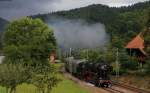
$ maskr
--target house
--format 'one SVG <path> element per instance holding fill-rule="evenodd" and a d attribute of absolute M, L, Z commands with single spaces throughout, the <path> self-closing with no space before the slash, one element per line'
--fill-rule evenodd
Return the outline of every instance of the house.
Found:
<path fill-rule="evenodd" d="M 141 33 L 139 34 L 128 43 L 125 48 L 126 48 L 128 53 L 130 56 L 134 56 L 137 57 L 139 62 L 141 63 L 145 63 L 145 60 L 147 56 L 147 54 L 144 50 L 145 46 L 144 45 L 144 39 L 142 38 L 142 34 Z"/>

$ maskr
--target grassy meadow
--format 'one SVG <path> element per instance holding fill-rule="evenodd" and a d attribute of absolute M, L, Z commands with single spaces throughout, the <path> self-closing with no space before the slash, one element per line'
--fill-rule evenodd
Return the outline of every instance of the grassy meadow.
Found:
<path fill-rule="evenodd" d="M 57 76 L 59 76 L 62 80 L 56 87 L 54 87 L 51 93 L 91 93 L 86 90 L 81 88 L 79 88 L 81 87 L 74 82 L 66 78 L 61 74 Z M 21 84 L 23 85 L 19 85 L 16 90 L 16 93 L 39 93 L 36 87 L 32 85 L 26 84 Z M 0 93 L 6 93 L 6 88 L 2 87 L 0 87 Z M 59 68 L 64 64 L 57 64 L 55 65 L 58 69 Z"/>

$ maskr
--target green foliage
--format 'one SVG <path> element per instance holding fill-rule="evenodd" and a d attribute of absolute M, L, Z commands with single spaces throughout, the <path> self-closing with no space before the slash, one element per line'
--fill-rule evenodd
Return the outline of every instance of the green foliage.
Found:
<path fill-rule="evenodd" d="M 146 70 L 147 74 L 150 75 L 150 58 L 148 61 L 147 59 L 147 63 Z"/>
<path fill-rule="evenodd" d="M 97 62 L 100 58 L 100 51 L 95 51 L 89 50 L 88 53 L 88 60 L 92 62 Z"/>
<path fill-rule="evenodd" d="M 137 59 L 134 57 L 130 57 L 129 56 L 128 61 L 122 61 L 121 64 L 122 69 L 133 70 L 137 70 L 139 65 Z"/>
<path fill-rule="evenodd" d="M 11 89 L 10 92 L 11 93 L 16 90 L 16 86 L 23 83 L 29 83 L 34 85 L 43 93 L 45 93 L 45 88 L 47 89 L 46 93 L 50 93 L 50 92 L 55 85 L 59 82 L 59 80 L 56 76 L 57 73 L 52 65 L 49 65 L 48 60 L 49 55 L 50 53 L 55 51 L 56 49 L 56 41 L 53 34 L 53 30 L 51 29 L 44 23 L 39 19 L 23 18 L 24 19 L 17 20 L 10 23 L 7 28 L 4 34 L 3 42 L 4 46 L 4 51 L 5 57 L 4 64 L 0 68 L 2 76 L 1 78 L 0 76 L 0 85 Z M 9 64 L 7 65 L 5 67 L 5 64 Z M 19 64 L 21 64 L 21 68 Z M 12 64 L 14 65 L 9 65 Z"/>
<path fill-rule="evenodd" d="M 119 71 L 119 75 L 122 75 L 128 72 L 127 71 L 126 69 L 120 69 Z M 111 73 L 112 75 L 116 75 L 116 69 L 114 69 Z"/>
<path fill-rule="evenodd" d="M 52 13 L 40 15 L 36 15 L 32 17 L 35 18 L 37 17 L 43 19 L 44 21 L 54 16 L 67 18 L 70 19 L 81 19 L 86 21 L 89 23 L 95 23 L 99 22 L 104 24 L 106 27 L 106 31 L 110 34 L 111 38 L 110 36 L 112 42 L 111 43 L 113 47 L 123 48 L 132 38 L 145 28 L 145 25 L 148 19 L 149 12 L 150 8 L 150 1 L 142 3 L 140 3 L 126 7 L 114 8 L 116 7 L 110 7 L 103 5 L 98 4 L 96 5 L 92 5 L 85 7 L 71 10 Z"/>
<path fill-rule="evenodd" d="M 8 24 L 8 21 L 4 19 L 0 18 L 0 32 L 4 31 L 6 24 Z"/>
<path fill-rule="evenodd" d="M 56 41 L 53 34 L 53 30 L 51 29 L 44 23 L 39 19 L 34 19 L 34 20 L 30 18 L 23 18 L 23 19 L 11 22 L 8 26 L 5 32 L 4 37 L 4 52 L 6 56 L 6 58 L 5 62 L 16 63 L 26 63 L 33 64 L 31 63 L 45 64 L 46 61 L 47 63 L 47 59 L 50 53 L 54 51 L 55 51 L 56 47 Z"/>
<path fill-rule="evenodd" d="M 149 34 L 147 34 L 147 36 L 145 36 L 146 53 L 147 52 L 147 54 L 150 54 L 150 35 L 149 35 L 150 33 Z M 149 31 L 150 32 L 150 31 Z"/>
<path fill-rule="evenodd" d="M 91 49 L 84 49 L 80 51 L 79 52 L 79 56 L 78 54 L 79 58 L 84 58 L 90 61 L 91 62 L 96 62 L 100 60 L 101 58 L 102 60 L 103 55 L 100 54 L 104 54 L 98 49 L 93 50 Z"/>
<path fill-rule="evenodd" d="M 115 62 L 116 58 L 116 55 L 114 51 L 108 50 L 104 55 L 104 59 L 106 62 L 110 62 L 111 63 Z"/>
<path fill-rule="evenodd" d="M 149 18 L 147 22 L 146 30 L 144 34 L 144 39 L 145 41 L 144 42 L 146 46 L 146 50 L 147 54 L 150 54 L 150 11 L 149 14 Z"/>
<path fill-rule="evenodd" d="M 51 93 L 91 93 L 86 89 L 82 88 L 76 83 L 71 80 L 70 80 L 65 77 L 61 75 L 59 75 L 57 76 L 63 80 L 63 81 L 58 84 L 57 86 L 52 89 Z M 25 84 L 22 84 L 18 86 L 17 85 L 16 92 L 17 93 L 39 93 L 38 89 L 33 85 L 24 83 Z M 5 88 L 1 87 L 0 88 L 0 93 L 6 93 Z"/>
<path fill-rule="evenodd" d="M 55 67 L 50 65 L 48 66 L 43 65 L 45 66 L 42 66 L 42 65 L 35 68 L 37 69 L 33 68 L 35 70 L 30 70 L 34 72 L 29 72 L 32 73 L 32 81 L 31 79 L 30 83 L 36 86 L 39 90 L 40 91 L 43 93 L 50 93 L 53 87 L 57 85 L 60 80 L 61 79 L 57 77 L 57 72 L 55 68 L 53 68 Z"/>
<path fill-rule="evenodd" d="M 3 47 L 2 46 L 2 41 L 3 31 L 4 31 L 6 26 L 8 23 L 8 21 L 1 18 L 0 19 L 0 49 L 1 51 Z"/>
<path fill-rule="evenodd" d="M 37 65 L 36 67 L 34 66 L 30 66 L 26 67 L 21 65 L 15 64 L 16 65 L 12 64 L 1 64 L 0 67 L 0 75 L 1 73 L 0 80 L 0 85 L 7 88 L 7 93 L 9 92 L 10 93 L 14 92 L 14 93 L 16 92 L 16 88 L 17 86 L 22 84 L 25 83 L 31 84 L 37 87 L 39 92 L 41 91 L 43 93 L 50 93 L 53 87 L 57 85 L 61 80 L 58 76 L 58 70 L 56 69 L 59 69 L 54 67 L 56 66 L 50 65 Z"/>
<path fill-rule="evenodd" d="M 113 47 L 122 48 L 123 46 L 124 45 L 122 41 L 123 41 L 120 37 L 116 36 L 113 36 L 111 42 L 111 43 Z"/>
<path fill-rule="evenodd" d="M 78 58 L 84 58 L 90 61 L 91 62 L 96 62 L 103 61 L 110 62 L 110 63 L 115 61 L 115 52 L 110 49 L 106 51 L 99 49 L 84 49 L 86 50 L 82 50 L 77 52 L 78 54 Z"/>
<path fill-rule="evenodd" d="M 17 86 L 21 84 L 26 81 L 29 77 L 28 71 L 22 66 L 20 65 L 4 64 L 1 64 L 0 67 L 0 85 L 7 88 L 7 89 L 11 88 L 10 89 L 9 93 L 12 93 L 14 91 L 15 93 L 16 89 L 16 85 Z"/>
<path fill-rule="evenodd" d="M 74 82 L 71 80 L 67 79 L 62 76 L 59 77 L 63 77 L 63 81 L 56 87 L 52 90 L 52 93 L 92 93 L 86 89 L 85 89 L 80 86 L 75 82 Z"/>
<path fill-rule="evenodd" d="M 149 27 L 150 27 L 150 11 L 148 11 L 148 20 L 146 26 Z M 149 9 L 150 9 L 150 8 L 149 7 Z"/>

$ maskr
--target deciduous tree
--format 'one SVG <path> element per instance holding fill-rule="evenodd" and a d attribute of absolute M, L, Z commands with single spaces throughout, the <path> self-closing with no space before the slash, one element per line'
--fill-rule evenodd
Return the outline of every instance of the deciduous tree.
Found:
<path fill-rule="evenodd" d="M 5 62 L 16 63 L 27 63 L 31 64 L 35 63 L 39 64 L 43 64 L 49 62 L 47 61 L 49 54 L 53 51 L 55 51 L 56 47 L 56 41 L 53 32 L 54 31 L 50 28 L 44 23 L 39 19 L 33 19 L 26 17 L 28 18 L 25 18 L 11 22 L 8 26 L 5 32 L 3 41 L 4 47 L 4 51 L 6 58 Z"/>

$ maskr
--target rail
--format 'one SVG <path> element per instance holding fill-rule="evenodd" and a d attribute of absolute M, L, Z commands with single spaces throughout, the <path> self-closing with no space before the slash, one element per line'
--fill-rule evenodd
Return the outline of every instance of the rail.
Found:
<path fill-rule="evenodd" d="M 137 93 L 150 93 L 150 91 L 145 90 L 135 87 L 131 86 L 121 83 L 114 81 L 112 81 L 113 85 L 116 85 L 123 88 L 133 91 Z"/>
<path fill-rule="evenodd" d="M 111 93 L 124 93 L 124 92 L 111 88 L 102 88 L 105 90 Z"/>

